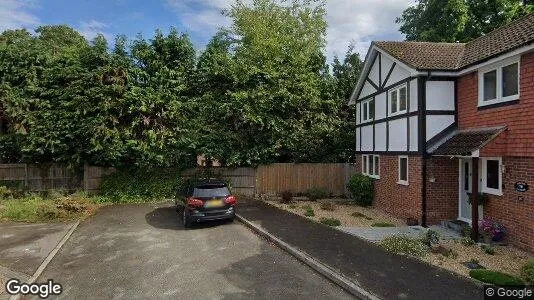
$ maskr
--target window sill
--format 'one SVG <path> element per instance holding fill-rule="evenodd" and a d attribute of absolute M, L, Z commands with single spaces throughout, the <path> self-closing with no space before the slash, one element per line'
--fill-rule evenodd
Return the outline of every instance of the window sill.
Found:
<path fill-rule="evenodd" d="M 409 185 L 409 182 L 407 181 L 398 181 L 397 184 L 407 186 Z"/>
<path fill-rule="evenodd" d="M 389 115 L 387 116 L 392 117 L 406 114 L 409 112 L 406 110 L 402 110 L 404 111 L 400 111 L 393 113 L 389 113 Z"/>
<path fill-rule="evenodd" d="M 489 189 L 483 189 L 482 192 L 483 193 L 496 196 L 503 196 L 503 194 L 501 190 Z"/>

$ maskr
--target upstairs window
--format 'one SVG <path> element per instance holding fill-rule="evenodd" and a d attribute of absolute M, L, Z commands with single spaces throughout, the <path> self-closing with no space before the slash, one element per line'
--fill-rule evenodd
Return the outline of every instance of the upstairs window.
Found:
<path fill-rule="evenodd" d="M 362 158 L 362 173 L 369 176 L 373 178 L 379 179 L 380 175 L 380 159 L 379 155 L 363 155 Z"/>
<path fill-rule="evenodd" d="M 403 113 L 407 111 L 407 85 L 403 85 L 399 87 L 392 90 L 391 89 L 389 93 L 390 103 L 390 115 L 393 115 Z"/>
<path fill-rule="evenodd" d="M 508 60 L 505 62 L 491 68 L 479 72 L 479 106 L 495 104 L 519 99 L 519 79 L 520 69 L 517 57 L 515 60 Z"/>
<path fill-rule="evenodd" d="M 373 120 L 375 117 L 375 102 L 374 97 L 373 99 L 362 102 L 362 122 L 365 122 Z"/>

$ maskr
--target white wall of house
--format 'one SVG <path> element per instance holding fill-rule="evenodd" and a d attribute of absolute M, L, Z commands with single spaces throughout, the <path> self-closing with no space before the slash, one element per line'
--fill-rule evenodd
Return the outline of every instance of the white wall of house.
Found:
<path fill-rule="evenodd" d="M 373 151 L 373 127 L 374 126 L 370 125 L 369 126 L 365 126 L 361 128 L 361 135 L 362 139 L 361 144 L 361 151 Z"/>
<path fill-rule="evenodd" d="M 375 126 L 375 151 L 385 151 L 387 150 L 386 146 L 386 139 L 382 137 L 385 137 L 387 133 L 386 128 L 386 122 L 381 122 L 383 123 L 377 123 Z"/>
<path fill-rule="evenodd" d="M 414 79 L 410 81 L 410 112 L 414 112 L 418 110 L 418 83 L 417 79 Z"/>
<path fill-rule="evenodd" d="M 375 120 L 380 120 L 386 118 L 386 93 L 382 93 L 375 96 Z"/>
<path fill-rule="evenodd" d="M 414 117 L 410 117 L 410 140 L 409 151 L 418 151 L 418 138 L 419 132 L 418 121 L 418 117 L 416 116 L 412 116 Z"/>
<path fill-rule="evenodd" d="M 360 98 L 363 98 L 372 94 L 376 92 L 376 90 L 369 82 L 365 82 L 365 83 L 363 86 L 362 90 L 360 94 Z"/>
<path fill-rule="evenodd" d="M 455 110 L 454 97 L 454 81 L 428 81 L 426 85 L 426 110 L 446 110 L 453 111 Z"/>
<path fill-rule="evenodd" d="M 448 127 L 454 123 L 455 119 L 453 115 L 428 115 L 426 121 L 426 140 L 428 141 Z"/>

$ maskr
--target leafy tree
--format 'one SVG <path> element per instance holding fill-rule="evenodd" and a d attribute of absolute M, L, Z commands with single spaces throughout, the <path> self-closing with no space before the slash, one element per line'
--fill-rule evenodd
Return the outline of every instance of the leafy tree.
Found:
<path fill-rule="evenodd" d="M 406 39 L 410 41 L 451 42 L 466 42 L 481 36 L 526 14 L 532 11 L 534 5 L 528 4 L 523 4 L 523 1 L 517 0 L 421 0 L 416 4 L 406 9 L 396 21 L 401 24 L 400 31 L 406 35 Z"/>

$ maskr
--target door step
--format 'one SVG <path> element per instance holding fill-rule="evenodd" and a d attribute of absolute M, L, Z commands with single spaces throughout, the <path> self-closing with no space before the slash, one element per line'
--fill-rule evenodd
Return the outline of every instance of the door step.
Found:
<path fill-rule="evenodd" d="M 463 228 L 466 226 L 470 227 L 470 224 L 467 222 L 460 220 L 447 220 L 449 221 L 444 221 L 442 222 L 442 226 L 449 228 L 461 234 L 463 233 Z"/>

